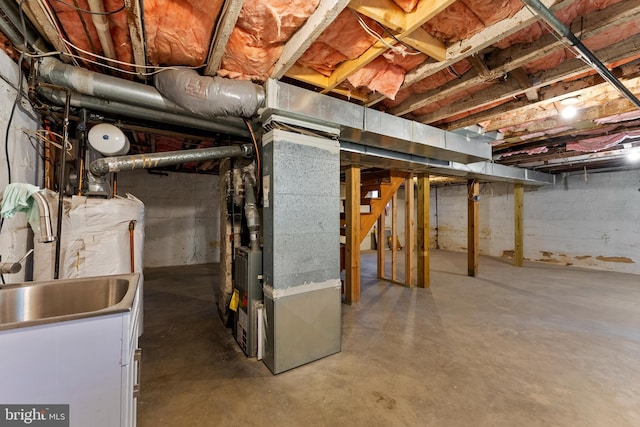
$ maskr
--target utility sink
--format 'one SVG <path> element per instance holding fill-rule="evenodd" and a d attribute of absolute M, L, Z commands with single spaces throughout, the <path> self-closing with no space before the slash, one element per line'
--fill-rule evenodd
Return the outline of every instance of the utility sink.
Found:
<path fill-rule="evenodd" d="M 0 289 L 0 330 L 18 328 L 35 325 L 52 323 L 127 311 L 131 310 L 138 285 L 139 273 L 117 275 L 35 282 L 27 282 L 19 284 L 10 284 Z"/>

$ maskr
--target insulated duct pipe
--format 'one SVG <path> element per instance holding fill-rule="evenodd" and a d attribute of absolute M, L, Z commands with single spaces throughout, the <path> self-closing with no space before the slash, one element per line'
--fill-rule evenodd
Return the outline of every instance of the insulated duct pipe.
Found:
<path fill-rule="evenodd" d="M 85 108 L 93 111 L 112 114 L 122 114 L 124 111 L 128 117 L 165 123 L 192 128 L 227 134 L 229 135 L 247 137 L 249 134 L 246 127 L 242 121 L 229 118 L 222 118 L 214 120 L 209 120 L 137 106 L 126 103 L 114 101 L 109 101 L 86 95 L 73 93 L 71 97 L 71 106 L 78 108 Z M 65 95 L 63 91 L 58 90 L 48 87 L 39 86 L 37 89 L 38 94 L 44 97 L 54 104 L 61 106 L 65 104 Z"/>
<path fill-rule="evenodd" d="M 179 164 L 189 162 L 199 162 L 213 159 L 246 156 L 250 156 L 254 151 L 252 144 L 245 144 L 241 145 L 228 146 L 199 149 L 185 150 L 125 156 L 120 156 L 97 159 L 90 164 L 90 172 L 97 177 L 102 177 L 111 172 L 118 172 L 124 170 L 129 170 L 161 167 Z"/>
<path fill-rule="evenodd" d="M 522 0 L 525 4 L 531 8 L 559 35 L 566 38 L 571 44 L 601 76 L 604 79 L 613 86 L 624 96 L 632 102 L 636 107 L 640 108 L 640 100 L 616 77 L 611 72 L 563 23 L 557 19 L 555 15 L 544 5 L 538 0 Z"/>
<path fill-rule="evenodd" d="M 207 118 L 213 118 L 222 116 L 245 117 L 249 118 L 255 115 L 264 102 L 265 97 L 264 88 L 249 81 L 233 80 L 220 77 L 200 76 L 195 70 L 189 69 L 176 70 L 169 69 L 158 73 L 155 77 L 155 86 L 160 93 L 168 99 L 185 108 L 194 114 Z"/>
<path fill-rule="evenodd" d="M 27 44 L 33 46 L 35 50 L 42 52 L 46 51 L 46 46 L 44 42 L 37 31 L 33 26 L 30 21 L 25 18 L 25 26 L 26 34 L 22 34 L 22 20 L 19 7 L 16 1 L 12 0 L 0 0 L 0 8 L 6 17 L 1 19 L 0 26 L 1 29 L 18 50 L 25 50 L 24 42 L 26 37 Z M 11 24 L 16 29 L 10 28 Z"/>

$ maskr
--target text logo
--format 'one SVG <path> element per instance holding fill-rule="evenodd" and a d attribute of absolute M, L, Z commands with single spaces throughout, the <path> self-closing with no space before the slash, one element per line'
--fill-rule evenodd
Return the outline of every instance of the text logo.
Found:
<path fill-rule="evenodd" d="M 17 405 L 0 405 L 0 427 L 32 426 L 35 427 L 69 427 L 69 405 Z"/>

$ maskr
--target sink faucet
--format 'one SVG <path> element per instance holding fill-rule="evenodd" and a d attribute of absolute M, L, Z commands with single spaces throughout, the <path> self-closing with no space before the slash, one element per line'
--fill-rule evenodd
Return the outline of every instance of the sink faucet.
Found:
<path fill-rule="evenodd" d="M 0 263 L 0 274 L 14 274 L 20 272 L 22 267 L 22 263 L 27 257 L 33 253 L 33 249 L 30 249 L 19 261 L 15 262 L 10 262 Z"/>
<path fill-rule="evenodd" d="M 56 240 L 56 236 L 53 235 L 50 213 L 49 205 L 47 201 L 44 197 L 41 192 L 35 192 L 32 196 L 36 202 L 38 206 L 40 219 L 40 233 L 41 235 L 40 242 L 48 243 L 52 242 Z"/>

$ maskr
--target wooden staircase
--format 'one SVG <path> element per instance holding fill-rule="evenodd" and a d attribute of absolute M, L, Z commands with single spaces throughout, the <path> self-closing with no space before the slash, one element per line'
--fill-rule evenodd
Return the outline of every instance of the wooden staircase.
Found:
<path fill-rule="evenodd" d="M 361 206 L 369 206 L 368 212 L 361 212 L 360 217 L 360 242 L 363 241 L 378 219 L 385 209 L 387 205 L 407 177 L 407 173 L 388 170 L 382 170 L 373 172 L 361 172 Z M 341 236 L 346 236 L 346 226 L 345 213 L 341 213 L 340 223 L 341 227 L 340 230 Z M 344 269 L 344 254 L 345 250 L 344 245 L 341 244 L 341 270 Z"/>

